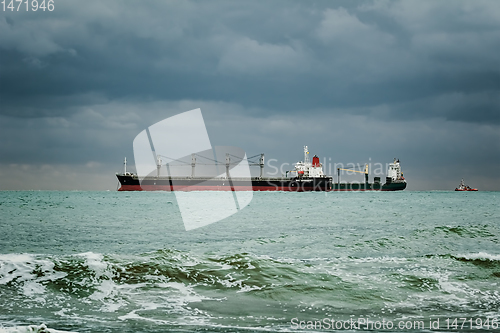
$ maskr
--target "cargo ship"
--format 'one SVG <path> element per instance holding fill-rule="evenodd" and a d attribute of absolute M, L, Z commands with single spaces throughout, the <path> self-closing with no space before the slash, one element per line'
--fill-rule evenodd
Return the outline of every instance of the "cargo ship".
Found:
<path fill-rule="evenodd" d="M 260 154 L 259 162 L 251 165 L 260 165 L 260 177 L 232 177 L 230 170 L 231 160 L 226 156 L 226 174 L 216 177 L 195 177 L 195 170 L 196 162 L 192 163 L 192 176 L 160 176 L 160 165 L 158 165 L 158 174 L 141 177 L 126 170 L 126 158 L 124 164 L 124 172 L 115 174 L 120 184 L 119 191 L 277 191 L 298 192 L 321 191 L 397 191 L 406 189 L 406 181 L 403 176 L 399 160 L 395 159 L 393 163 L 389 164 L 387 176 L 384 184 L 380 182 L 380 177 L 374 177 L 374 183 L 368 183 L 368 164 L 364 171 L 338 168 L 338 178 L 335 184 L 333 177 L 325 175 L 319 157 L 315 155 L 310 162 L 308 147 L 304 146 L 304 160 L 296 163 L 294 169 L 286 173 L 286 177 L 263 177 L 264 159 L 264 154 Z M 340 182 L 340 174 L 342 170 L 365 173 L 364 182 Z"/>

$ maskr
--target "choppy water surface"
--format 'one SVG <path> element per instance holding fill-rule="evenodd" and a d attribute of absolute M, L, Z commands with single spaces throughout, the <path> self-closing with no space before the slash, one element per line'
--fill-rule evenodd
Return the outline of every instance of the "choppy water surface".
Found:
<path fill-rule="evenodd" d="M 434 330 L 457 331 L 446 325 L 461 317 L 474 320 L 462 327 L 461 331 L 477 331 L 478 320 L 500 321 L 500 213 L 498 193 L 412 192 L 391 193 L 255 193 L 250 205 L 232 217 L 196 230 L 185 232 L 174 194 L 165 192 L 0 192 L 0 332 L 25 332 L 44 323 L 50 331 L 97 332 L 237 331 L 308 331 L 307 322 L 358 319 L 391 322 L 396 326 L 400 321 L 423 321 L 425 326 L 412 331 L 429 331 L 430 321 L 441 320 Z M 354 330 L 369 330 L 362 325 Z M 402 331 L 395 327 L 386 331 Z M 323 324 L 322 329 L 333 330 Z M 487 331 L 500 331 L 491 327 Z"/>

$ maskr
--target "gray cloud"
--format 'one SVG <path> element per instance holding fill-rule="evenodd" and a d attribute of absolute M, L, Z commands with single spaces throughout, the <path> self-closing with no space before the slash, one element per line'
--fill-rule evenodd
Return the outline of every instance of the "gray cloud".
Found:
<path fill-rule="evenodd" d="M 125 155 L 131 156 L 131 141 L 142 128 L 177 113 L 201 106 L 210 128 L 234 128 L 227 131 L 214 130 L 213 139 L 225 145 L 229 137 L 248 150 L 266 151 L 288 161 L 297 156 L 280 141 L 295 142 L 294 152 L 310 140 L 329 156 L 332 149 L 351 160 L 379 155 L 390 159 L 396 151 L 407 155 L 409 162 L 419 166 L 421 180 L 431 171 L 419 158 L 435 159 L 445 171 L 453 162 L 463 165 L 461 172 L 472 173 L 472 162 L 454 157 L 462 154 L 486 161 L 483 172 L 495 176 L 500 157 L 499 139 L 500 113 L 500 9 L 496 1 L 455 1 L 451 3 L 428 1 L 303 1 L 243 2 L 213 1 L 151 2 L 147 4 L 113 0 L 109 1 L 59 1 L 54 12 L 0 12 L 0 149 L 3 163 L 61 165 L 99 163 L 111 167 Z M 497 176 L 493 184 L 489 187 L 499 189 Z M 386 133 L 397 133 L 396 139 Z"/>

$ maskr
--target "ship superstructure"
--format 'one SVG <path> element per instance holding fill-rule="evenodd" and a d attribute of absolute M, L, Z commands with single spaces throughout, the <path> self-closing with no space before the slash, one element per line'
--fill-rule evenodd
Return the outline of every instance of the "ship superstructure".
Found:
<path fill-rule="evenodd" d="M 314 178 L 321 177 L 325 177 L 322 166 L 317 155 L 314 156 L 311 163 L 309 159 L 309 154 L 308 147 L 304 145 L 304 161 L 297 162 L 295 165 L 295 170 L 291 171 L 296 173 L 298 177 L 309 177 Z"/>
<path fill-rule="evenodd" d="M 406 183 L 406 181 L 401 170 L 400 162 L 399 159 L 395 158 L 393 163 L 389 164 L 388 171 L 386 179 L 386 184 Z"/>

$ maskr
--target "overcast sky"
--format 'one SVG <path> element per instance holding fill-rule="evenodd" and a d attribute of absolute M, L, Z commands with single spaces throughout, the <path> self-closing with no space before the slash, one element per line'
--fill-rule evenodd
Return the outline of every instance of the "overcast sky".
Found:
<path fill-rule="evenodd" d="M 54 12 L 0 11 L 0 189 L 116 189 L 115 172 L 121 171 L 124 156 L 133 165 L 132 141 L 143 129 L 163 119 L 191 109 L 201 108 L 212 145 L 231 145 L 243 148 L 249 156 L 264 152 L 267 158 L 292 163 L 302 159 L 302 145 L 308 145 L 311 152 L 334 163 L 387 163 L 399 157 L 410 190 L 453 190 L 463 177 L 470 186 L 485 190 L 500 190 L 500 1 L 442 1 L 147 1 L 56 1 Z"/>

